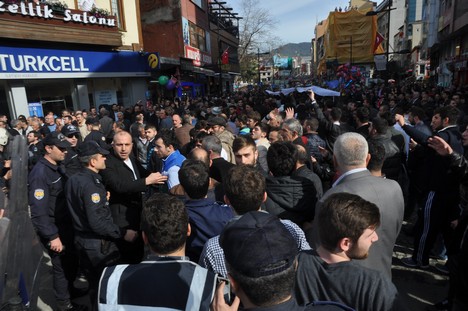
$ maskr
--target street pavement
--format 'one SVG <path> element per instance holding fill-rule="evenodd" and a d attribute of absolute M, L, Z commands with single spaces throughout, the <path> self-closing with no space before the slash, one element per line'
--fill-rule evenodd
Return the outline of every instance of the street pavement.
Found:
<path fill-rule="evenodd" d="M 443 274 L 434 268 L 435 263 L 443 263 L 443 261 L 431 259 L 431 267 L 426 270 L 405 267 L 399 259 L 410 256 L 412 251 L 412 238 L 409 234 L 412 224 L 404 222 L 402 230 L 398 238 L 394 251 L 392 267 L 393 281 L 399 291 L 401 297 L 409 310 L 416 311 L 423 311 L 434 310 L 433 305 L 445 298 L 448 290 L 448 276 Z M 39 297 L 37 303 L 37 310 L 50 311 L 54 310 L 55 302 L 52 287 L 52 279 L 50 259 L 46 257 L 41 267 L 40 290 Z M 84 296 L 74 300 L 76 304 L 88 305 L 88 297 Z"/>
<path fill-rule="evenodd" d="M 430 258 L 430 268 L 425 270 L 414 268 L 410 268 L 402 264 L 400 259 L 411 256 L 413 247 L 413 237 L 407 233 L 411 232 L 412 224 L 405 222 L 398 238 L 394 251 L 392 263 L 392 271 L 393 281 L 409 310 L 419 311 L 432 310 L 437 310 L 432 306 L 436 303 L 441 301 L 446 298 L 448 290 L 448 276 L 440 272 L 434 268 L 435 264 L 442 264 L 446 262 L 444 261 Z"/>

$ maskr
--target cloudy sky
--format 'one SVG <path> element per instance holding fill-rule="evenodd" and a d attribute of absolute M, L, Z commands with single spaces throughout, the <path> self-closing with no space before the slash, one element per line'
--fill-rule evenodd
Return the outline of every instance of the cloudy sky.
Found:
<path fill-rule="evenodd" d="M 261 7 L 269 8 L 271 14 L 278 22 L 278 26 L 275 32 L 282 39 L 283 43 L 287 43 L 310 42 L 314 34 L 314 28 L 317 22 L 327 18 L 329 12 L 340 6 L 344 8 L 349 5 L 349 0 L 262 0 L 258 0 Z M 241 4 L 242 0 L 225 0 L 228 6 L 233 7 L 233 12 L 238 12 L 241 17 L 242 13 Z"/>

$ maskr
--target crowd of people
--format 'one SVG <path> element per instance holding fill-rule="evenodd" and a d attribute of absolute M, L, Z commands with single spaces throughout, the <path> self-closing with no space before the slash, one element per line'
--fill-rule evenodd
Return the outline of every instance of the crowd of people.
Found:
<path fill-rule="evenodd" d="M 169 100 L 126 107 L 117 104 L 78 111 L 63 110 L 60 117 L 51 112 L 42 117 L 20 117 L 10 121 L 0 114 L 1 183 L 6 196 L 11 178 L 8 143 L 20 134 L 28 141 L 29 203 L 32 224 L 51 259 L 57 310 L 81 310 L 85 308 L 72 303 L 73 298 L 84 293 L 73 286 L 76 277 L 85 277 L 92 310 L 132 310 L 134 306 L 187 310 L 401 310 L 406 308 L 392 280 L 391 266 L 393 250 L 404 219 L 416 219 L 413 231 L 414 249 L 412 256 L 401 260 L 402 264 L 416 269 L 428 269 L 430 255 L 449 259 L 435 268 L 451 276 L 447 299 L 435 306 L 441 310 L 467 310 L 468 273 L 467 208 L 468 165 L 464 156 L 468 146 L 468 106 L 465 89 L 446 89 L 383 85 L 365 90 L 357 89 L 352 96 L 337 98 L 316 97 L 313 91 L 276 97 L 254 92 L 233 94 L 229 97 Z"/>

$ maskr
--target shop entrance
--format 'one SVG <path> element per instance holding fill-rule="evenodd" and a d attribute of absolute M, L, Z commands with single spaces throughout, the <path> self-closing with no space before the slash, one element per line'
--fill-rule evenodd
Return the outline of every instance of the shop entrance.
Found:
<path fill-rule="evenodd" d="M 65 109 L 73 109 L 72 97 L 71 96 L 73 85 L 72 80 L 68 79 L 52 79 L 48 80 L 31 80 L 25 81 L 25 85 L 28 103 L 41 103 L 44 114 L 51 112 L 58 116 L 61 116 L 61 111 Z"/>

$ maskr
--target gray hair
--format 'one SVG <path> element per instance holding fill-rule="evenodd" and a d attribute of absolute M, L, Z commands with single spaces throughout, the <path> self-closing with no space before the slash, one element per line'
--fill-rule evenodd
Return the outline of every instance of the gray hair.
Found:
<path fill-rule="evenodd" d="M 366 168 L 366 160 L 368 153 L 368 146 L 367 142 L 364 137 L 360 134 L 352 132 L 348 132 L 343 134 L 338 137 L 334 144 L 334 148 L 333 152 L 335 157 L 338 164 L 342 168 L 355 167 L 357 166 Z"/>
<path fill-rule="evenodd" d="M 301 123 L 296 119 L 286 119 L 283 124 L 285 124 L 291 132 L 292 131 L 297 132 L 298 136 L 302 136 L 303 134 L 303 129 Z"/>
<path fill-rule="evenodd" d="M 102 116 L 109 116 L 109 112 L 106 108 L 102 107 L 99 111 Z"/>
<path fill-rule="evenodd" d="M 221 154 L 222 150 L 222 145 L 221 141 L 217 136 L 213 135 L 209 135 L 209 136 L 204 137 L 202 141 L 202 146 L 206 151 L 210 151 L 211 149 L 214 153 L 218 154 Z"/>
<path fill-rule="evenodd" d="M 21 121 L 18 119 L 13 119 L 10 123 L 12 128 L 16 128 L 16 127 Z"/>

